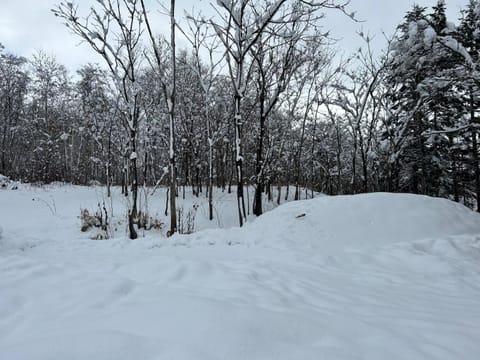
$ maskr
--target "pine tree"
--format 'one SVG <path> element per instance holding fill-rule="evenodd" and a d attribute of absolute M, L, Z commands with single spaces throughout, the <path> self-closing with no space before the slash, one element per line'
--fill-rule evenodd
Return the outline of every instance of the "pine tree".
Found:
<path fill-rule="evenodd" d="M 464 111 L 465 115 L 469 120 L 469 131 L 466 131 L 464 140 L 471 150 L 467 159 L 470 159 L 468 166 L 470 175 L 473 179 L 475 196 L 477 205 L 477 211 L 480 211 L 480 163 L 478 151 L 478 125 L 479 121 L 477 113 L 480 106 L 480 75 L 476 69 L 469 66 L 460 66 L 458 71 L 459 85 L 459 89 L 462 90 Z M 478 66 L 480 59 L 480 2 L 477 0 L 471 0 L 466 8 L 462 13 L 463 17 L 457 31 L 456 36 L 470 56 L 474 65 Z"/>
<path fill-rule="evenodd" d="M 428 26 L 426 19 L 426 9 L 416 5 L 405 15 L 405 20 L 399 27 L 400 34 L 393 44 L 393 59 L 389 67 L 390 73 L 388 79 L 390 90 L 390 97 L 393 103 L 392 108 L 397 115 L 391 118 L 392 123 L 388 125 L 393 128 L 399 145 L 397 151 L 392 155 L 401 166 L 396 181 L 398 190 L 420 193 L 425 192 L 425 185 L 421 183 L 425 181 L 426 149 L 422 140 L 422 134 L 426 128 L 427 114 L 423 95 L 419 86 L 428 76 L 428 53 L 424 41 L 424 33 Z"/>

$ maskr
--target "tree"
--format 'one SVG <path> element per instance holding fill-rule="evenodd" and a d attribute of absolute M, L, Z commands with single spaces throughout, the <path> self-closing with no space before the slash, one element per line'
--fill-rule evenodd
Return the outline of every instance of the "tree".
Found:
<path fill-rule="evenodd" d="M 466 134 L 471 145 L 471 152 L 474 181 L 474 190 L 476 201 L 476 210 L 480 213 L 480 163 L 478 151 L 478 126 L 479 122 L 477 112 L 480 105 L 480 74 L 478 68 L 480 61 L 480 35 L 478 31 L 480 24 L 480 2 L 477 0 L 471 0 L 463 12 L 462 18 L 455 37 L 461 42 L 465 54 L 461 49 L 457 50 L 465 61 L 459 63 L 458 73 L 460 82 L 459 86 L 463 91 L 463 95 L 464 111 L 469 120 L 468 125 L 469 130 Z"/>
<path fill-rule="evenodd" d="M 170 23 L 170 73 L 168 76 L 160 51 L 160 47 L 156 40 L 152 30 L 144 2 L 144 0 L 140 0 L 142 8 L 143 15 L 152 45 L 157 68 L 158 79 L 162 85 L 169 116 L 169 156 L 170 178 L 170 229 L 168 233 L 171 237 L 177 230 L 176 205 L 177 175 L 176 161 L 175 140 L 175 117 L 176 95 L 176 54 L 175 31 L 176 27 L 175 16 L 175 0 L 171 0 L 169 13 Z"/>
<path fill-rule="evenodd" d="M 67 27 L 91 46 L 91 48 L 103 58 L 109 70 L 121 99 L 120 107 L 121 113 L 128 138 L 128 151 L 125 155 L 129 165 L 127 168 L 132 189 L 132 199 L 128 213 L 129 235 L 131 239 L 137 239 L 137 234 L 134 226 L 137 216 L 138 191 L 137 150 L 137 137 L 140 118 L 140 89 L 137 82 L 140 66 L 142 24 L 143 20 L 139 0 L 97 0 L 97 6 L 91 8 L 90 13 L 87 17 L 82 19 L 78 13 L 77 6 L 72 2 L 62 2 L 53 10 L 54 14 L 64 20 Z"/>
<path fill-rule="evenodd" d="M 286 0 L 278 0 L 272 3 L 265 4 L 263 15 L 258 16 L 254 10 L 256 4 L 250 0 L 235 1 L 231 0 L 219 0 L 214 8 L 221 17 L 218 21 L 211 20 L 211 24 L 224 47 L 227 64 L 233 92 L 235 112 L 234 116 L 235 140 L 235 163 L 237 183 L 237 203 L 240 227 L 245 221 L 247 216 L 245 206 L 243 182 L 243 160 L 242 135 L 243 131 L 242 114 L 242 101 L 245 95 L 252 68 L 252 62 L 249 58 L 250 50 L 260 39 L 264 31 L 273 20 Z"/>
<path fill-rule="evenodd" d="M 0 42 L 0 122 L 2 125 L 0 128 L 0 172 L 4 174 L 16 172 L 15 167 L 15 147 L 20 141 L 17 136 L 18 129 L 25 106 L 28 82 L 29 81 L 25 69 L 26 59 L 12 54 L 3 53 L 3 47 Z"/>
<path fill-rule="evenodd" d="M 426 19 L 425 9 L 415 5 L 411 11 L 405 16 L 405 22 L 399 27 L 400 33 L 397 41 L 392 44 L 393 54 L 389 68 L 390 72 L 389 78 L 393 108 L 397 111 L 398 115 L 395 119 L 398 123 L 390 125 L 395 127 L 402 144 L 400 151 L 394 156 L 399 156 L 403 164 L 403 172 L 400 180 L 400 189 L 406 189 L 415 193 L 428 193 L 427 187 L 431 179 L 428 167 L 432 164 L 429 160 L 429 150 L 423 140 L 423 134 L 429 127 L 429 113 L 427 103 L 427 92 L 422 91 L 421 84 L 431 76 L 432 57 L 427 39 L 431 37 L 431 29 Z"/>
<path fill-rule="evenodd" d="M 317 62 L 316 57 L 323 58 L 321 44 L 325 36 L 317 29 L 319 17 L 315 15 L 315 8 L 307 5 L 295 4 L 281 14 L 282 22 L 273 22 L 266 27 L 265 32 L 251 49 L 253 64 L 258 95 L 257 101 L 258 105 L 258 128 L 255 165 L 255 180 L 256 184 L 253 208 L 253 213 L 259 217 L 262 213 L 262 190 L 265 185 L 265 174 L 267 167 L 264 151 L 264 146 L 268 120 L 270 115 L 281 102 L 281 97 L 291 80 L 297 72 L 304 69 L 303 65 L 307 62 Z M 307 48 L 311 47 L 316 48 L 319 53 L 309 54 Z M 255 9 L 257 17 L 264 12 Z"/>
<path fill-rule="evenodd" d="M 76 86 L 79 96 L 80 126 L 75 130 L 78 143 L 76 158 L 73 163 L 76 170 L 76 181 L 85 184 L 90 180 L 101 181 L 107 185 L 107 195 L 110 196 L 110 186 L 113 180 L 115 167 L 114 154 L 120 155 L 122 151 L 121 146 L 117 147 L 114 140 L 121 134 L 121 130 L 115 120 L 118 116 L 118 107 L 109 85 L 107 72 L 95 65 L 87 64 L 79 69 L 77 73 L 80 78 Z"/>
<path fill-rule="evenodd" d="M 259 54 L 266 50 L 265 40 L 272 39 L 272 35 L 268 28 L 276 24 L 280 26 L 276 31 L 284 32 L 282 37 L 291 43 L 287 48 L 293 49 L 299 35 L 303 33 L 302 28 L 305 14 L 311 14 L 315 11 L 331 8 L 338 9 L 345 12 L 345 4 L 338 4 L 334 1 L 323 1 L 319 3 L 307 1 L 290 1 L 286 0 L 266 1 L 260 3 L 249 0 L 236 1 L 232 0 L 219 0 L 214 6 L 219 18 L 210 21 L 217 35 L 224 47 L 226 60 L 233 92 L 235 114 L 233 121 L 235 129 L 235 155 L 237 186 L 237 201 L 240 227 L 246 219 L 243 183 L 243 164 L 244 158 L 242 140 L 243 142 L 243 133 L 242 103 L 246 94 L 255 63 L 252 59 L 251 52 Z M 284 71 L 283 79 L 279 78 L 279 85 L 274 93 L 279 93 L 283 92 L 288 71 Z M 260 149 L 257 158 L 257 178 L 261 179 L 262 157 Z M 288 34 L 289 28 L 284 25 L 289 23 L 297 24 L 293 27 L 294 33 Z M 268 114 L 261 110 L 261 122 L 265 123 Z M 263 63 L 261 56 L 257 56 L 257 65 Z M 261 214 L 261 207 L 257 203 L 256 212 Z M 274 107 L 264 103 L 264 110 Z M 257 148 L 261 149 L 264 145 L 259 140 Z M 289 3 L 291 7 L 283 11 Z M 286 69 L 291 67 L 288 61 Z M 287 58 L 292 55 L 288 53 Z M 278 97 L 273 95 L 272 99 Z M 263 11 L 255 10 L 259 8 Z M 275 99 L 272 104 L 276 103 Z"/>
<path fill-rule="evenodd" d="M 217 60 L 215 58 L 217 49 L 219 45 L 218 40 L 212 40 L 206 23 L 189 15 L 188 20 L 188 32 L 181 30 L 190 43 L 193 49 L 193 62 L 190 67 L 198 79 L 203 96 L 203 111 L 205 120 L 208 149 L 208 193 L 209 221 L 213 220 L 213 175 L 214 147 L 219 139 L 219 128 L 214 129 L 210 111 L 211 103 L 213 100 L 213 94 L 214 86 L 222 70 L 221 63 L 223 59 Z M 202 49 L 206 51 L 208 62 L 204 65 L 201 54 Z"/>
<path fill-rule="evenodd" d="M 33 140 L 33 152 L 34 156 L 30 167 L 35 175 L 37 181 L 48 182 L 58 179 L 65 181 L 71 180 L 68 162 L 68 150 L 66 146 L 70 131 L 70 123 L 66 120 L 72 115 L 65 110 L 71 107 L 67 105 L 71 100 L 71 87 L 66 68 L 57 62 L 54 56 L 50 56 L 41 51 L 34 55 L 31 63 L 31 90 L 33 94 L 29 109 L 31 124 L 37 128 L 36 136 Z M 58 159 L 63 160 L 58 163 Z"/>

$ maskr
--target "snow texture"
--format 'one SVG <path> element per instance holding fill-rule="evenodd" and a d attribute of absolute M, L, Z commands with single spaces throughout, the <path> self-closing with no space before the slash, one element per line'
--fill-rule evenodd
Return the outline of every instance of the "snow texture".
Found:
<path fill-rule="evenodd" d="M 16 191 L 0 191 L 0 219 L 4 232 L 0 245 L 0 359 L 29 360 L 99 359 L 104 360 L 145 359 L 361 359 L 369 360 L 400 359 L 477 359 L 480 347 L 480 217 L 461 205 L 445 200 L 402 194 L 374 194 L 354 196 L 324 197 L 282 205 L 240 229 L 206 229 L 218 225 L 203 220 L 201 202 L 197 226 L 205 229 L 188 236 L 177 236 L 167 239 L 156 233 L 132 242 L 125 236 L 106 241 L 93 241 L 79 231 L 79 207 L 95 207 L 103 193 L 103 189 L 66 186 L 53 186 L 48 188 L 22 187 Z M 234 195 L 215 193 L 217 212 L 236 218 Z M 124 213 L 121 196 L 115 188 L 115 213 Z M 150 207 L 163 207 L 164 198 L 157 194 Z"/>
<path fill-rule="evenodd" d="M 431 47 L 435 41 L 437 36 L 436 32 L 435 31 L 432 27 L 429 27 L 425 29 L 424 34 L 424 42 L 427 47 Z"/>

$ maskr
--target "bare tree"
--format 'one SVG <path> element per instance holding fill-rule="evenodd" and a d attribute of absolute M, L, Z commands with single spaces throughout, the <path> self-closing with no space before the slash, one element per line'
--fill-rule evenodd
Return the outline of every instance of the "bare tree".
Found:
<path fill-rule="evenodd" d="M 192 69 L 196 75 L 200 83 L 204 101 L 203 106 L 207 135 L 208 151 L 208 193 L 209 215 L 209 220 L 213 220 L 213 153 L 214 147 L 219 138 L 219 131 L 215 131 L 213 122 L 210 115 L 210 105 L 213 95 L 213 88 L 217 78 L 222 71 L 221 62 L 224 58 L 217 56 L 216 52 L 219 45 L 218 39 L 212 38 L 208 32 L 208 24 L 204 21 L 188 16 L 188 31 L 180 29 L 190 43 L 193 48 L 194 65 Z M 203 49 L 206 53 L 207 64 L 203 64 L 201 52 Z"/>
<path fill-rule="evenodd" d="M 176 94 L 176 52 L 175 31 L 176 27 L 175 14 L 175 0 L 170 1 L 169 17 L 170 19 L 170 75 L 166 69 L 165 63 L 161 56 L 159 44 L 154 35 L 149 19 L 144 0 L 140 0 L 142 8 L 143 15 L 150 40 L 152 44 L 157 70 L 158 78 L 162 85 L 169 116 L 169 157 L 170 179 L 169 185 L 170 191 L 170 200 L 169 204 L 170 210 L 170 229 L 168 233 L 169 237 L 177 231 L 176 199 L 177 177 L 175 139 L 175 116 Z"/>
<path fill-rule="evenodd" d="M 3 175 L 14 168 L 14 145 L 17 141 L 16 129 L 20 121 L 25 101 L 27 90 L 28 78 L 24 66 L 27 59 L 9 54 L 4 54 L 2 45 L 0 42 L 0 123 L 2 124 L 0 128 L 0 170 Z"/>
<path fill-rule="evenodd" d="M 249 53 L 254 45 L 259 41 L 268 24 L 272 22 L 286 0 L 278 0 L 265 6 L 262 15 L 257 15 L 253 8 L 259 4 L 251 0 L 219 0 L 214 7 L 220 17 L 218 21 L 210 20 L 225 49 L 225 56 L 233 89 L 235 114 L 233 123 L 235 128 L 235 162 L 237 185 L 237 202 L 240 227 L 245 223 L 247 217 L 245 205 L 243 182 L 243 164 L 242 129 L 243 125 L 242 118 L 242 103 L 250 77 L 253 63 L 249 57 Z"/>
<path fill-rule="evenodd" d="M 322 40 L 327 36 L 319 30 L 318 23 L 324 14 L 316 14 L 317 7 L 304 4 L 293 3 L 283 9 L 279 17 L 283 21 L 275 21 L 268 25 L 265 32 L 251 50 L 254 61 L 254 69 L 257 74 L 255 78 L 258 92 L 259 122 L 259 129 L 257 139 L 255 174 L 256 183 L 253 213 L 259 217 L 262 213 L 262 190 L 265 184 L 265 173 L 268 165 L 266 161 L 268 157 L 264 158 L 264 146 L 268 120 L 272 112 L 281 102 L 281 97 L 290 82 L 297 72 L 305 69 L 305 63 L 311 61 L 319 63 L 315 57 L 325 58 L 321 53 Z M 307 49 L 313 45 L 318 51 L 313 57 Z M 259 17 L 258 7 L 256 11 Z"/>
<path fill-rule="evenodd" d="M 132 189 L 132 200 L 128 212 L 129 234 L 131 239 L 138 238 L 134 225 L 137 214 L 138 182 L 137 163 L 137 141 L 138 125 L 140 117 L 140 108 L 139 104 L 140 90 L 137 80 L 140 63 L 141 46 L 140 41 L 142 34 L 142 14 L 139 0 L 97 0 L 96 5 L 91 8 L 88 17 L 82 18 L 78 12 L 78 6 L 72 2 L 62 2 L 52 10 L 55 15 L 63 19 L 66 26 L 83 40 L 90 45 L 92 49 L 102 57 L 108 67 L 123 101 L 121 109 L 126 130 L 128 134 L 128 151 L 127 155 L 128 167 Z"/>

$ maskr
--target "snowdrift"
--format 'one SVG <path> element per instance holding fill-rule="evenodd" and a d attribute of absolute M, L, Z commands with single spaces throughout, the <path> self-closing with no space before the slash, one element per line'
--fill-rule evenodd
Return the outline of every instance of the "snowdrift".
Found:
<path fill-rule="evenodd" d="M 480 234 L 480 215 L 460 204 L 444 199 L 408 194 L 374 193 L 351 196 L 321 197 L 311 200 L 287 203 L 261 217 L 253 223 L 245 227 L 243 236 L 254 239 L 258 243 L 279 247 L 297 248 L 302 247 L 317 249 L 321 253 L 330 253 L 342 250 L 388 245 L 396 242 L 413 241 L 468 234 Z"/>

